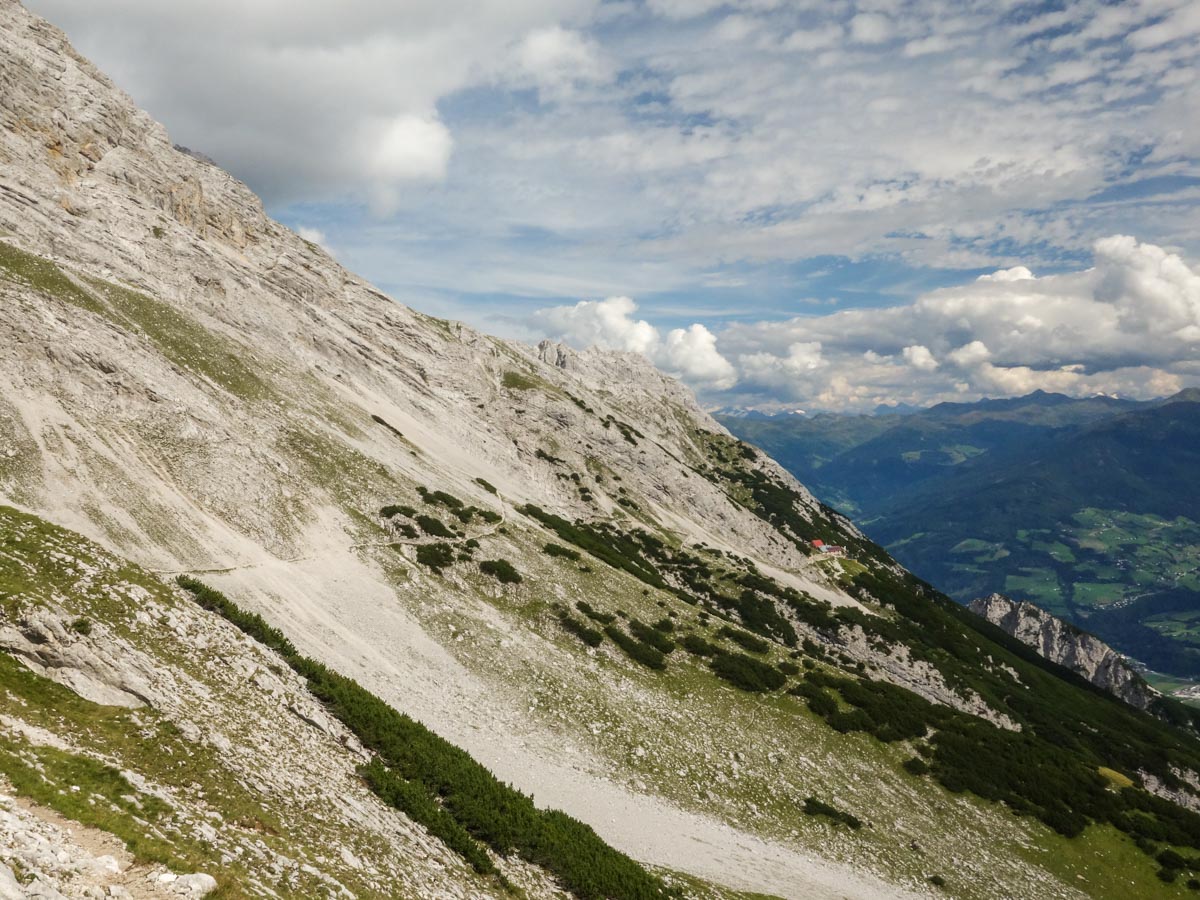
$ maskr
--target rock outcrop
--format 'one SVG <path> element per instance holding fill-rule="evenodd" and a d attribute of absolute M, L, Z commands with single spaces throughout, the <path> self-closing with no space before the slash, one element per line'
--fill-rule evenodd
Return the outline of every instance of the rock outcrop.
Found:
<path fill-rule="evenodd" d="M 1077 673 L 1092 683 L 1139 709 L 1147 710 L 1160 695 L 1133 669 L 1122 655 L 1098 638 L 1026 601 L 1016 601 L 999 594 L 975 599 L 969 605 L 970 609 L 1037 651 L 1042 656 Z"/>

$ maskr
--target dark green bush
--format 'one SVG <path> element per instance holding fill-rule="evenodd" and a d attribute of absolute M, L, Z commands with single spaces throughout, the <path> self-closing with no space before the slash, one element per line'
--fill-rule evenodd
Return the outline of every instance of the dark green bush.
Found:
<path fill-rule="evenodd" d="M 922 776 L 929 773 L 930 769 L 929 765 L 921 757 L 913 757 L 902 763 L 906 771 L 915 776 Z"/>
<path fill-rule="evenodd" d="M 92 630 L 92 624 L 90 620 L 86 618 L 77 618 L 72 622 L 70 626 L 72 630 L 81 635 L 87 636 L 91 634 Z"/>
<path fill-rule="evenodd" d="M 1170 848 L 1166 848 L 1157 855 L 1156 859 L 1162 867 L 1170 869 L 1182 869 L 1187 867 L 1187 861 L 1177 852 Z"/>
<path fill-rule="evenodd" d="M 489 482 L 481 477 L 474 478 L 475 483 L 479 485 L 492 494 L 498 494 L 497 488 Z"/>
<path fill-rule="evenodd" d="M 417 562 L 439 573 L 444 569 L 452 565 L 455 559 L 455 552 L 453 546 L 443 543 L 424 544 L 417 548 Z"/>
<path fill-rule="evenodd" d="M 731 640 L 746 650 L 755 653 L 766 653 L 770 648 L 770 644 L 764 640 L 739 629 L 724 625 L 717 634 Z"/>
<path fill-rule="evenodd" d="M 461 856 L 480 874 L 490 874 L 496 871 L 491 859 L 483 848 L 460 823 L 433 798 L 428 791 L 418 783 L 406 780 L 387 768 L 378 758 L 361 768 L 360 773 L 372 791 L 386 803 L 401 811 L 411 819 L 422 824 L 435 837 L 442 841 L 447 847 Z"/>
<path fill-rule="evenodd" d="M 603 632 L 627 654 L 630 658 L 647 667 L 656 670 L 664 670 L 666 666 L 666 657 L 661 651 L 627 634 L 615 625 L 607 625 Z"/>
<path fill-rule="evenodd" d="M 720 652 L 711 659 L 709 665 L 718 676 L 744 691 L 753 692 L 767 692 L 779 689 L 786 683 L 786 677 L 775 667 L 747 655 L 739 653 Z"/>
<path fill-rule="evenodd" d="M 429 535 L 437 537 L 454 537 L 455 533 L 448 529 L 438 518 L 422 514 L 415 517 L 415 521 L 422 531 Z"/>
<path fill-rule="evenodd" d="M 371 419 L 376 423 L 384 427 L 385 428 L 397 437 L 403 440 L 404 438 L 403 433 L 393 426 L 377 414 L 372 414 Z"/>
<path fill-rule="evenodd" d="M 521 583 L 523 579 L 519 572 L 506 560 L 498 559 L 496 560 L 484 560 L 479 563 L 480 571 L 494 577 L 502 583 L 509 584 Z"/>
<path fill-rule="evenodd" d="M 390 519 L 400 515 L 411 517 L 415 515 L 416 511 L 413 507 L 405 505 L 387 505 L 382 507 L 379 514 L 381 518 Z"/>
<path fill-rule="evenodd" d="M 209 587 L 198 580 L 186 575 L 181 575 L 176 578 L 177 584 L 189 592 L 198 605 L 225 618 L 242 631 L 265 646 L 277 652 L 287 660 L 298 655 L 294 646 L 279 630 L 272 627 L 258 614 L 244 612 L 221 593 Z"/>
<path fill-rule="evenodd" d="M 684 650 L 693 655 L 704 657 L 711 657 L 722 652 L 720 647 L 693 633 L 685 634 L 680 640 L 679 644 Z"/>
<path fill-rule="evenodd" d="M 558 618 L 563 628 L 591 647 L 597 647 L 602 643 L 603 635 L 597 630 L 589 626 L 564 611 Z"/>
<path fill-rule="evenodd" d="M 616 619 L 616 616 L 598 611 L 585 601 L 578 601 L 575 607 L 589 618 L 604 625 L 612 624 Z"/>
<path fill-rule="evenodd" d="M 456 509 L 464 506 L 464 502 L 455 496 L 441 490 L 431 491 L 422 486 L 417 489 L 419 494 L 425 502 L 434 505 L 442 506 L 448 509 Z"/>
<path fill-rule="evenodd" d="M 662 632 L 635 619 L 631 619 L 628 624 L 630 633 L 638 640 L 653 647 L 664 655 L 668 655 L 675 650 L 675 643 Z"/>
<path fill-rule="evenodd" d="M 838 712 L 839 707 L 834 697 L 811 679 L 807 679 L 791 689 L 788 693 L 805 698 L 809 709 L 816 715 L 828 718 Z"/>
<path fill-rule="evenodd" d="M 546 554 L 553 557 L 565 558 L 572 561 L 577 561 L 581 559 L 581 554 L 577 551 L 571 549 L 554 543 L 547 543 L 543 549 Z"/>
<path fill-rule="evenodd" d="M 520 508 L 520 512 L 538 521 L 558 535 L 560 539 L 576 546 L 609 565 L 627 572 L 645 583 L 658 588 L 667 587 L 657 569 L 643 557 L 638 547 L 633 542 L 622 536 L 604 531 L 597 527 L 581 523 L 574 524 L 556 515 L 548 513 L 533 505 L 528 504 Z"/>

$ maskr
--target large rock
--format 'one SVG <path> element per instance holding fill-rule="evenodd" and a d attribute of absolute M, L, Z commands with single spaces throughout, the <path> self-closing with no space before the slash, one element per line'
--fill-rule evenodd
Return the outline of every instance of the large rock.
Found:
<path fill-rule="evenodd" d="M 968 605 L 970 609 L 1037 651 L 1040 655 L 1077 673 L 1095 685 L 1113 694 L 1136 708 L 1147 710 L 1160 695 L 1131 667 L 1123 656 L 1100 639 L 1028 602 L 1012 600 L 998 593 L 988 597 L 975 599 Z"/>

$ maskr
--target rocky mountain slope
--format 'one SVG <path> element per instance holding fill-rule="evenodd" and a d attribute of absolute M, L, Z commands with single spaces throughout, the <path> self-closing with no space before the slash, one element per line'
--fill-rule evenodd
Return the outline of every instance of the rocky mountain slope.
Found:
<path fill-rule="evenodd" d="M 764 455 L 730 437 L 681 386 L 635 356 L 520 345 L 426 316 L 386 297 L 269 217 L 248 188 L 196 155 L 175 150 L 166 134 L 49 26 L 10 0 L 0 0 L 0 492 L 0 598 L 6 707 L 0 769 L 22 800 L 125 841 L 127 884 L 26 865 L 0 847 L 11 872 L 66 893 L 174 884 L 169 875 L 211 874 L 226 896 L 578 897 L 735 896 L 739 890 L 784 897 L 1072 897 L 1183 896 L 1200 848 L 1200 820 L 1186 812 L 1200 755 L 1185 709 L 1175 729 L 1092 692 L 908 574 Z M 846 547 L 844 559 L 814 552 L 815 538 Z"/>
<path fill-rule="evenodd" d="M 1122 656 L 1101 640 L 1027 602 L 1013 600 L 998 594 L 970 601 L 968 608 L 1034 649 L 1042 656 L 1077 673 L 1093 684 L 1140 709 L 1149 709 L 1160 697 L 1128 663 Z"/>
<path fill-rule="evenodd" d="M 1075 399 L 1039 392 L 1022 398 L 939 405 L 907 416 L 819 416 L 812 419 L 727 420 L 736 433 L 775 454 L 826 499 L 855 515 L 855 520 L 909 568 L 962 602 L 997 592 L 1026 599 L 1090 631 L 1155 670 L 1185 677 L 1200 675 L 1200 525 L 1194 512 L 1200 500 L 1192 474 L 1200 463 L 1200 392 L 1190 389 L 1161 400 L 1137 403 L 1101 397 Z"/>

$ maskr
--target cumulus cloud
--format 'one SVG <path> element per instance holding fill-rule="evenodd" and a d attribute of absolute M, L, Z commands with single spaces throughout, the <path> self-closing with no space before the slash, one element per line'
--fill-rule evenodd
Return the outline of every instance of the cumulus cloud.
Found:
<path fill-rule="evenodd" d="M 736 370 L 717 350 L 715 336 L 703 325 L 698 323 L 669 331 L 664 338 L 657 328 L 644 320 L 633 318 L 638 307 L 631 298 L 618 296 L 596 301 L 581 301 L 573 305 L 541 309 L 532 316 L 531 325 L 537 332 L 582 348 L 592 347 L 635 352 L 645 356 L 665 371 L 696 387 L 711 389 L 729 389 L 736 381 Z"/>
<path fill-rule="evenodd" d="M 365 170 L 373 180 L 369 201 L 379 214 L 393 212 L 399 204 L 401 187 L 410 182 L 442 179 L 445 175 L 453 144 L 449 130 L 434 116 L 401 115 L 393 118 L 368 123 L 365 129 L 365 146 L 370 148 L 365 161 Z"/>
<path fill-rule="evenodd" d="M 1177 254 L 1128 236 L 1112 236 L 1095 242 L 1093 268 L 1036 278 L 1026 267 L 1012 267 L 961 286 L 932 291 L 906 305 L 874 310 L 853 310 L 780 322 L 732 325 L 718 334 L 718 350 L 738 361 L 742 396 L 783 399 L 840 408 L 866 407 L 897 400 L 920 403 L 961 395 L 1016 395 L 1039 389 L 1079 395 L 1100 392 L 1143 397 L 1169 393 L 1200 380 L 1200 273 Z"/>
<path fill-rule="evenodd" d="M 939 364 L 927 347 L 920 345 L 911 345 L 903 348 L 902 355 L 905 361 L 913 368 L 925 372 L 932 372 L 938 368 Z"/>
<path fill-rule="evenodd" d="M 885 42 L 893 36 L 894 27 L 891 19 L 884 15 L 877 13 L 859 13 L 850 20 L 849 27 L 851 36 L 854 41 L 865 44 L 877 44 Z"/>
<path fill-rule="evenodd" d="M 597 45 L 576 31 L 566 29 L 556 25 L 531 31 L 519 44 L 515 53 L 517 64 L 521 72 L 533 80 L 545 97 L 569 96 L 575 84 L 590 82 L 604 82 L 612 74 Z"/>
<path fill-rule="evenodd" d="M 335 201 L 370 204 L 378 212 L 390 212 L 415 188 L 444 180 L 454 143 L 450 128 L 436 113 L 438 103 L 456 91 L 510 76 L 512 46 L 530 76 L 542 81 L 588 70 L 590 46 L 561 23 L 593 7 L 593 0 L 478 0 L 467 14 L 453 3 L 417 0 L 398 5 L 380 0 L 235 2 L 231 0 L 124 0 L 81 5 L 71 0 L 32 0 L 29 6 L 65 29 L 80 50 L 96 59 L 141 104 L 166 123 L 175 140 L 205 152 L 274 202 Z"/>

